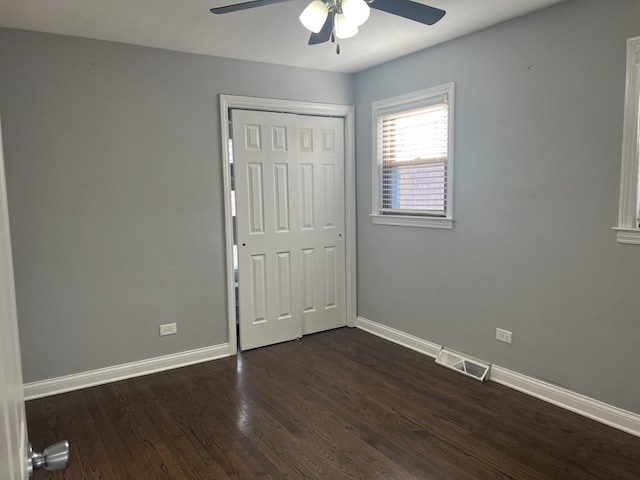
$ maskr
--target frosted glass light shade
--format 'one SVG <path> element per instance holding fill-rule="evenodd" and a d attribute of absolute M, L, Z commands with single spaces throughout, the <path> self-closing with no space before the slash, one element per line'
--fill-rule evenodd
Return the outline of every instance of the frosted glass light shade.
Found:
<path fill-rule="evenodd" d="M 358 33 L 358 28 L 357 24 L 349 19 L 346 15 L 342 14 L 337 14 L 335 22 L 335 33 L 338 39 L 346 39 L 350 38 L 354 36 Z"/>
<path fill-rule="evenodd" d="M 328 15 L 328 6 L 321 0 L 314 0 L 308 4 L 299 17 L 302 24 L 309 30 L 314 33 L 318 33 L 322 28 Z"/>
<path fill-rule="evenodd" d="M 347 18 L 358 26 L 359 26 L 365 23 L 369 17 L 370 13 L 370 8 L 368 4 L 363 0 L 342 0 L 342 11 Z"/>

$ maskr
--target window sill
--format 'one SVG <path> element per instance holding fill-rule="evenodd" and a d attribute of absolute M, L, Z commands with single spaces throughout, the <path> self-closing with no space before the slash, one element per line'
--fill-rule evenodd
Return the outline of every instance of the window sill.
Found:
<path fill-rule="evenodd" d="M 409 216 L 403 215 L 387 215 L 371 214 L 372 223 L 379 225 L 388 225 L 399 226 L 444 229 L 453 229 L 454 220 L 450 218 L 438 217 Z"/>
<path fill-rule="evenodd" d="M 624 244 L 631 244 L 640 245 L 640 228 L 629 228 L 613 227 L 617 234 L 617 242 Z"/>

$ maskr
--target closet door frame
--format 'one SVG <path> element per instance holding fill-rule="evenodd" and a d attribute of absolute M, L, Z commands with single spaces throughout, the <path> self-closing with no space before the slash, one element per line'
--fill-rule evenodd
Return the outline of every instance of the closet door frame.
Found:
<path fill-rule="evenodd" d="M 220 95 L 221 143 L 223 166 L 226 254 L 226 266 L 229 343 L 229 355 L 235 355 L 237 351 L 235 282 L 233 258 L 233 220 L 231 208 L 231 178 L 229 164 L 228 146 L 230 137 L 230 109 L 255 110 L 317 116 L 336 117 L 342 118 L 344 123 L 344 148 L 345 214 L 346 308 L 347 326 L 356 327 L 356 278 L 356 221 L 355 168 L 355 108 L 350 105 L 316 103 L 227 95 Z"/>

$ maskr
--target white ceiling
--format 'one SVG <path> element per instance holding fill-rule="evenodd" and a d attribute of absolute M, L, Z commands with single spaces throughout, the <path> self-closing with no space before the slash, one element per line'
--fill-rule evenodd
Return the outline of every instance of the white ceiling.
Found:
<path fill-rule="evenodd" d="M 328 43 L 308 47 L 309 32 L 299 23 L 298 16 L 309 0 L 298 0 L 221 15 L 212 15 L 209 8 L 237 3 L 241 0 L 0 0 L 0 26 L 84 37 L 203 54 L 325 70 L 352 73 L 545 7 L 563 0 L 414 0 L 446 10 L 448 14 L 435 26 L 427 26 L 375 10 L 356 37 L 341 42 L 342 54 L 336 55 L 334 46 Z"/>

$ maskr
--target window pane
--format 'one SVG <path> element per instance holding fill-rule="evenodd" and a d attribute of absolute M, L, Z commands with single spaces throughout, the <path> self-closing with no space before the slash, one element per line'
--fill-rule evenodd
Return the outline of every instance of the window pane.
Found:
<path fill-rule="evenodd" d="M 381 171 L 380 178 L 380 205 L 383 213 L 397 214 L 402 212 L 391 212 L 387 210 L 399 210 L 411 214 L 420 214 L 442 216 L 446 214 L 447 191 L 447 176 L 449 112 L 448 103 L 441 103 L 426 108 L 384 117 L 379 120 L 378 133 L 379 159 Z"/>
<path fill-rule="evenodd" d="M 433 162 L 435 163 L 400 165 L 387 164 L 383 167 L 382 182 L 382 196 L 383 208 L 388 209 L 417 210 L 427 212 L 440 212 L 444 214 L 446 207 L 446 162 Z"/>

